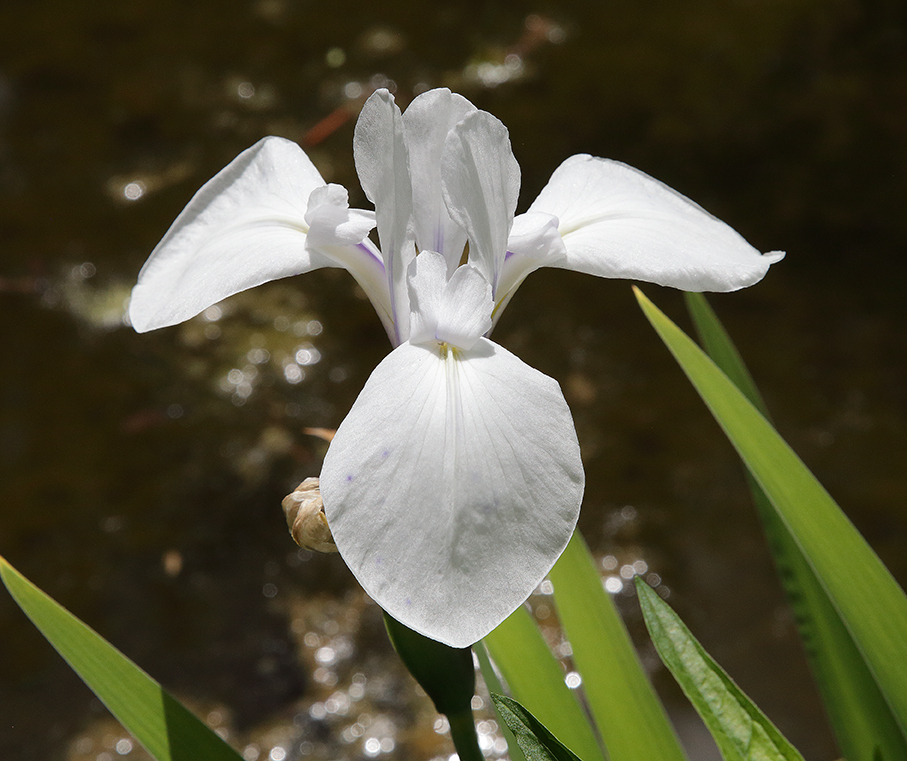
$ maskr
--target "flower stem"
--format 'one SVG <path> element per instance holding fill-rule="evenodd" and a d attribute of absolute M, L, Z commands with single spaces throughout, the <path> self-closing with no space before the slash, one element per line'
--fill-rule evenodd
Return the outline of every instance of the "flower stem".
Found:
<path fill-rule="evenodd" d="M 451 736 L 460 761 L 484 761 L 484 757 L 479 746 L 477 733 L 471 709 L 447 715 L 450 726 Z"/>

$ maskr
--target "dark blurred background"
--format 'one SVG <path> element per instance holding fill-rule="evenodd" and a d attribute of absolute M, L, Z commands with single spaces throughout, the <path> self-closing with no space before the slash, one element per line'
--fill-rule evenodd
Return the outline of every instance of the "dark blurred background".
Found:
<path fill-rule="evenodd" d="M 365 205 L 352 162 L 351 135 L 361 101 L 376 87 L 390 87 L 401 105 L 428 87 L 449 86 L 508 125 L 522 172 L 524 209 L 563 159 L 579 151 L 619 159 L 662 179 L 732 225 L 760 249 L 789 252 L 758 287 L 711 299 L 752 368 L 780 429 L 903 582 L 907 575 L 905 496 L 905 247 L 907 243 L 907 6 L 899 0 L 739 0 L 434 3 L 420 11 L 410 2 L 320 4 L 291 0 L 80 2 L 60 0 L 3 0 L 0 20 L 0 553 L 150 671 L 235 742 L 248 761 L 311 758 L 445 759 L 453 751 L 431 709 L 389 652 L 376 606 L 366 601 L 340 559 L 297 551 L 286 531 L 279 500 L 305 477 L 317 474 L 327 444 L 302 429 L 337 426 L 389 344 L 370 306 L 343 271 L 317 272 L 243 294 L 183 326 L 139 336 L 124 324 L 123 305 L 144 259 L 196 188 L 264 134 L 300 141 L 327 179 L 350 187 L 353 205 Z M 496 330 L 495 339 L 561 383 L 575 415 L 589 480 L 580 524 L 615 591 L 626 566 L 656 575 L 695 634 L 809 759 L 837 758 L 733 452 L 639 311 L 626 284 L 546 269 L 528 279 Z M 4 594 L 0 595 L 0 757 L 14 761 L 111 761 L 118 757 L 145 758 Z M 658 668 L 642 633 L 635 601 L 625 587 L 615 595 L 694 757 L 714 757 L 678 691 Z M 679 294 L 647 285 L 645 292 L 687 327 Z M 566 656 L 544 593 L 532 601 L 554 645 Z M 490 758 L 504 753 L 493 723 L 479 727 Z"/>

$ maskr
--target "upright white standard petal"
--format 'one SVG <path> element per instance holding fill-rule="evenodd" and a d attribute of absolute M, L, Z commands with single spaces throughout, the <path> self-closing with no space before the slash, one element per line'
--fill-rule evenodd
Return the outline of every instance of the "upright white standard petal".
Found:
<path fill-rule="evenodd" d="M 354 158 L 362 187 L 368 197 L 375 205 L 378 233 L 388 281 L 395 333 L 392 342 L 395 346 L 406 340 L 409 332 L 409 310 L 406 280 L 407 269 L 415 254 L 412 229 L 412 187 L 401 113 L 389 91 L 382 89 L 372 94 L 364 105 L 356 125 L 354 136 Z"/>
<path fill-rule="evenodd" d="M 441 166 L 444 197 L 451 217 L 467 232 L 470 244 L 469 258 L 480 270 L 491 284 L 495 296 L 519 193 L 520 181 L 520 169 L 511 149 L 508 131 L 500 121 L 486 112 L 478 111 L 467 116 L 450 131 L 447 138 Z"/>
<path fill-rule="evenodd" d="M 561 164 L 528 211 L 543 212 L 557 216 L 566 251 L 565 257 L 551 265 L 604 277 L 635 279 L 690 291 L 731 291 L 754 284 L 764 277 L 770 265 L 783 257 L 783 252 L 761 254 L 730 227 L 681 194 L 642 172 L 619 162 L 577 154 Z"/>
<path fill-rule="evenodd" d="M 426 91 L 414 99 L 403 113 L 403 120 L 412 176 L 414 224 L 416 242 L 418 249 L 438 252 L 444 256 L 448 266 L 448 276 L 452 275 L 460 262 L 466 241 L 466 232 L 451 219 L 443 199 L 441 176 L 441 159 L 447 135 L 456 124 L 476 109 L 468 100 L 443 88 Z"/>
<path fill-rule="evenodd" d="M 394 618 L 422 634 L 455 647 L 467 647 L 484 636 L 516 608 L 548 572 L 572 535 L 582 498 L 584 475 L 572 419 L 557 383 L 483 337 L 467 352 L 439 346 L 400 345 L 377 367 L 331 443 L 321 474 L 321 488 L 328 521 L 339 551 L 368 594 Z"/>
<path fill-rule="evenodd" d="M 198 191 L 167 232 L 141 270 L 130 303 L 130 320 L 138 332 L 180 323 L 226 297 L 265 282 L 326 266 L 345 266 L 325 254 L 306 249 L 307 224 L 305 218 L 309 194 L 326 184 L 299 145 L 279 137 L 264 138 L 239 156 Z M 362 251 L 358 256 L 374 258 L 374 253 Z"/>

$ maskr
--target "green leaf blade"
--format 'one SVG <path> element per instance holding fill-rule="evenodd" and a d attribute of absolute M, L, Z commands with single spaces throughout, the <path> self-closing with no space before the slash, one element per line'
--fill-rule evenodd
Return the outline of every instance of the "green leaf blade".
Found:
<path fill-rule="evenodd" d="M 907 741 L 847 628 L 799 547 L 760 486 L 748 475 L 754 501 L 784 588 L 793 611 L 812 671 L 843 756 L 850 761 L 875 761 L 877 749 L 884 758 L 907 758 Z M 768 419 L 767 411 L 756 386 L 737 349 L 702 293 L 686 293 L 685 299 L 703 346 L 717 365 L 760 412 Z"/>
<path fill-rule="evenodd" d="M 637 577 L 636 586 L 645 621 L 660 657 L 671 672 L 706 724 L 720 750 L 725 761 L 751 761 L 758 758 L 767 761 L 804 761 L 799 753 L 705 651 L 670 607 L 646 584 Z"/>
<path fill-rule="evenodd" d="M 667 345 L 731 441 L 796 542 L 834 606 L 868 666 L 903 735 L 907 734 L 907 617 L 907 597 L 867 543 L 798 457 L 729 379 L 687 336 L 637 290 L 636 294 L 644 313 Z"/>
<path fill-rule="evenodd" d="M 498 694 L 492 694 L 491 698 L 499 715 L 513 734 L 527 761 L 581 761 L 578 757 L 558 740 L 540 721 L 515 700 Z"/>
<path fill-rule="evenodd" d="M 471 701 L 475 692 L 475 672 L 471 648 L 454 648 L 415 632 L 384 612 L 384 622 L 391 643 L 407 669 L 433 702 L 438 712 L 449 716 L 460 713 L 471 713 Z"/>
<path fill-rule="evenodd" d="M 479 662 L 484 681 L 490 695 L 496 694 L 500 695 L 504 693 L 504 689 L 492 665 L 485 640 L 473 644 L 473 650 Z M 510 761 L 525 761 L 525 758 L 512 732 L 497 707 L 495 705 L 495 712 L 499 720 L 499 725 L 507 742 Z"/>
<path fill-rule="evenodd" d="M 31 583 L 0 556 L 0 576 L 13 598 L 41 632 L 111 712 L 157 761 L 241 761 L 242 757 L 147 674 L 100 636 Z"/>
<path fill-rule="evenodd" d="M 629 636 L 609 594 L 604 590 L 598 571 L 582 537 L 576 532 L 549 575 L 554 587 L 554 596 L 561 622 L 571 644 L 574 662 L 580 674 L 591 711 L 611 761 L 637 761 L 641 759 L 658 759 L 662 761 L 684 761 L 686 757 L 660 702 L 639 661 Z"/>
<path fill-rule="evenodd" d="M 560 740 L 586 761 L 605 761 L 605 756 L 583 709 L 564 681 L 563 669 L 551 652 L 526 607 L 522 606 L 484 639 L 490 653 L 501 672 L 513 697 L 540 719 Z"/>
<path fill-rule="evenodd" d="M 768 419 L 768 412 L 757 386 L 736 347 L 703 294 L 686 292 L 684 295 L 686 304 L 706 352 L 753 405 Z"/>

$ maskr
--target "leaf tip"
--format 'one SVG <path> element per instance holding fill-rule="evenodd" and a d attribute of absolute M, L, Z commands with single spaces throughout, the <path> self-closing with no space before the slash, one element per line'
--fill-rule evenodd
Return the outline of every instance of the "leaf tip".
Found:
<path fill-rule="evenodd" d="M 654 306 L 648 298 L 637 285 L 633 285 L 632 288 L 634 295 L 644 312 L 653 307 Z"/>

